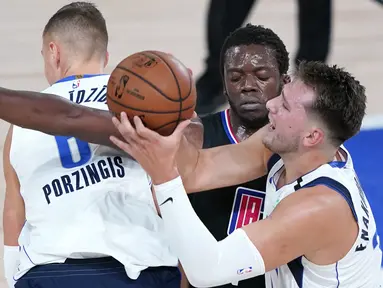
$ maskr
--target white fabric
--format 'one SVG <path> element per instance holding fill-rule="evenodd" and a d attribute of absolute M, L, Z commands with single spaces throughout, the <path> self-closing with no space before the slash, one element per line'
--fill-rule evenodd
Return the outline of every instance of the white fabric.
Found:
<path fill-rule="evenodd" d="M 19 254 L 20 256 L 19 250 L 19 246 L 10 246 L 4 245 L 4 260 L 3 258 L 4 264 L 4 274 L 9 288 L 14 288 L 16 281 L 14 280 L 14 276 L 17 270 L 17 268 L 19 264 Z"/>
<path fill-rule="evenodd" d="M 21 249 L 19 272 L 14 277 L 19 278 L 35 265 L 51 263 L 62 263 L 68 258 L 92 258 L 112 256 L 123 264 L 130 279 L 136 279 L 142 270 L 148 267 L 167 266 L 177 266 L 178 260 L 170 251 L 163 229 L 162 220 L 156 210 L 152 195 L 150 183 L 146 173 L 139 164 L 120 151 L 107 147 L 81 141 L 71 137 L 58 138 L 39 132 L 14 126 L 11 149 L 11 163 L 17 173 L 21 186 L 21 193 L 24 200 L 27 220 L 18 239 Z M 107 110 L 106 99 L 106 91 L 109 75 L 96 76 L 88 78 L 74 79 L 54 84 L 44 92 L 58 95 L 76 103 L 93 108 Z"/>
<path fill-rule="evenodd" d="M 279 202 L 293 193 L 299 193 L 300 188 L 324 185 L 343 196 L 349 205 L 359 226 L 359 234 L 350 250 L 343 258 L 336 262 L 328 265 L 316 265 L 303 256 L 272 271 L 266 273 L 266 287 L 271 288 L 281 287 L 286 288 L 332 288 L 340 287 L 357 288 L 361 287 L 370 288 L 380 287 L 380 274 L 382 255 L 379 236 L 376 229 L 376 224 L 372 210 L 355 173 L 351 156 L 343 146 L 341 148 L 345 161 L 334 161 L 323 165 L 301 177 L 296 181 L 277 189 L 276 184 L 284 168 L 283 160 L 279 160 L 271 169 L 267 181 L 266 198 L 264 212 L 265 217 L 270 215 Z"/>
<path fill-rule="evenodd" d="M 178 257 L 189 281 L 193 286 L 200 287 L 208 287 L 217 286 L 229 283 L 235 284 L 239 281 L 260 275 L 265 273 L 265 267 L 262 257 L 257 249 L 250 240 L 244 230 L 238 229 L 223 240 L 218 242 L 210 233 L 197 216 L 192 207 L 187 196 L 180 177 L 178 177 L 168 182 L 154 186 L 165 228 L 168 235 L 171 247 Z"/>

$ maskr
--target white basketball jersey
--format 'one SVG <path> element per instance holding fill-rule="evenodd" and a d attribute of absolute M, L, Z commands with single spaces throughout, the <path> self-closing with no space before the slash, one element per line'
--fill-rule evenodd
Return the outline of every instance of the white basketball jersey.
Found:
<path fill-rule="evenodd" d="M 177 259 L 170 251 L 163 232 L 162 220 L 157 214 L 152 195 L 148 176 L 139 164 L 120 151 L 107 147 L 89 143 L 70 137 L 58 136 L 54 137 L 43 133 L 14 126 L 11 150 L 11 161 L 20 181 L 22 196 L 25 202 L 26 221 L 19 239 L 21 250 L 21 262 L 15 278 L 19 278 L 35 265 L 64 262 L 68 258 L 93 258 L 111 256 L 124 264 L 127 273 L 130 278 L 136 279 L 141 271 L 148 267 L 165 266 L 177 266 Z M 84 75 L 65 78 L 44 91 L 45 93 L 56 94 L 78 104 L 107 111 L 106 94 L 108 75 Z"/>
<path fill-rule="evenodd" d="M 382 255 L 374 217 L 367 199 L 360 185 L 354 169 L 350 154 L 342 147 L 346 161 L 334 161 L 321 166 L 315 170 L 301 177 L 296 181 L 277 190 L 276 184 L 283 169 L 283 162 L 280 158 L 271 169 L 268 177 L 264 216 L 266 217 L 271 214 L 273 210 L 281 200 L 302 188 L 320 185 L 325 185 L 341 194 L 348 203 L 359 226 L 359 234 L 354 244 L 346 256 L 337 262 L 330 265 L 317 265 L 311 262 L 303 256 L 296 259 L 272 271 L 266 273 L 266 288 L 330 288 L 340 287 L 355 288 L 359 287 L 368 288 L 380 287 L 380 270 Z"/>

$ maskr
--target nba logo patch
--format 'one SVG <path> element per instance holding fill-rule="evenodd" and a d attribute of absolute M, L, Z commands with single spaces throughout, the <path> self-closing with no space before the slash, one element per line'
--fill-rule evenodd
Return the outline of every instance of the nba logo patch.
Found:
<path fill-rule="evenodd" d="M 256 221 L 260 220 L 264 209 L 265 192 L 260 191 L 252 189 L 242 187 L 238 187 L 236 191 L 231 214 L 227 233 L 230 234 L 237 229 Z"/>
<path fill-rule="evenodd" d="M 252 272 L 252 267 L 246 267 L 248 268 L 239 269 L 237 270 L 237 274 L 240 275 L 242 275 Z"/>
<path fill-rule="evenodd" d="M 72 85 L 72 89 L 77 89 L 80 85 L 80 80 L 77 80 L 77 82 L 74 82 Z"/>

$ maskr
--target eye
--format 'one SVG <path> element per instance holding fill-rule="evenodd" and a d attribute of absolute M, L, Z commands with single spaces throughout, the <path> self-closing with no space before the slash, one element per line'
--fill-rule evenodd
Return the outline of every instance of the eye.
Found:
<path fill-rule="evenodd" d="M 265 76 L 258 76 L 258 79 L 262 81 L 266 81 L 271 77 Z"/>
<path fill-rule="evenodd" d="M 230 81 L 232 82 L 236 82 L 240 81 L 241 77 L 241 74 L 237 73 L 233 73 L 230 77 Z"/>
<path fill-rule="evenodd" d="M 261 81 L 266 81 L 270 79 L 271 77 L 270 72 L 265 70 L 259 70 L 261 71 L 256 71 L 256 72 L 255 76 Z"/>

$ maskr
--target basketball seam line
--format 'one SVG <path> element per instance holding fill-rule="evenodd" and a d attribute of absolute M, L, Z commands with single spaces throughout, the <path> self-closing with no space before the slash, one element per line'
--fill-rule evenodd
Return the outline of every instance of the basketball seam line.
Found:
<path fill-rule="evenodd" d="M 146 110 L 133 107 L 123 104 L 115 100 L 108 94 L 107 93 L 107 98 L 111 100 L 113 102 L 123 107 L 130 109 L 130 110 L 142 112 L 156 114 L 168 114 L 177 113 L 180 111 L 178 110 L 162 111 L 158 111 Z M 182 112 L 192 109 L 194 106 L 194 104 L 183 109 L 182 108 Z"/>
<path fill-rule="evenodd" d="M 163 97 L 172 102 L 179 102 L 179 99 L 176 100 L 168 97 L 168 96 L 157 87 L 155 85 L 148 81 L 144 78 L 138 74 L 134 72 L 129 69 L 122 66 L 117 66 L 116 68 L 123 70 L 129 73 L 130 73 L 138 78 L 150 86 L 163 96 Z"/>
<path fill-rule="evenodd" d="M 173 120 L 173 121 L 167 123 L 155 128 L 152 129 L 154 130 L 158 130 L 163 128 L 166 127 L 166 126 L 174 123 L 178 121 L 177 120 Z M 187 120 L 183 118 L 179 119 L 183 121 L 185 120 Z"/>
<path fill-rule="evenodd" d="M 172 68 L 163 57 L 162 57 L 153 51 L 150 51 L 150 53 L 155 55 L 163 61 L 166 65 L 172 74 L 176 84 L 177 85 L 179 102 L 179 109 L 177 121 L 175 122 L 176 124 L 173 131 L 175 130 L 175 129 L 178 125 L 179 124 L 182 112 L 183 101 L 182 99 L 181 90 L 178 79 L 177 78 Z M 144 53 L 143 53 L 144 55 L 146 54 Z M 190 79 L 190 74 L 189 77 Z"/>

